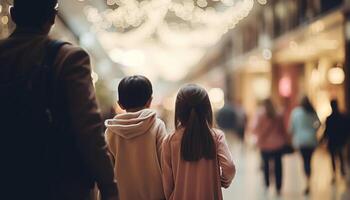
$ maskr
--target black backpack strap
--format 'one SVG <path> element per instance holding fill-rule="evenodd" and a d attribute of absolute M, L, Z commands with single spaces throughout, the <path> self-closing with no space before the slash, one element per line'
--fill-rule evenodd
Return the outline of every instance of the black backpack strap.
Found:
<path fill-rule="evenodd" d="M 54 99 L 56 99 L 57 81 L 56 77 L 58 76 L 59 71 L 58 66 L 54 66 L 56 60 L 59 52 L 61 48 L 65 45 L 70 43 L 57 40 L 51 40 L 48 44 L 46 51 L 46 54 L 44 59 L 43 66 L 44 67 L 46 68 L 45 73 L 46 73 L 45 78 L 46 85 L 45 90 L 45 95 L 47 99 L 47 113 L 50 121 L 52 122 L 53 120 L 52 112 L 52 108 L 54 104 Z"/>

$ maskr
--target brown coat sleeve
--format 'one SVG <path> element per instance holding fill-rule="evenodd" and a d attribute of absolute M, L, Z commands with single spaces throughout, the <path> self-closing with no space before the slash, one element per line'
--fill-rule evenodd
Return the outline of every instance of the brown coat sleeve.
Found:
<path fill-rule="evenodd" d="M 79 48 L 76 48 L 66 44 L 61 50 L 62 54 L 59 55 L 61 63 L 61 74 L 63 85 L 63 90 L 65 98 L 66 98 L 68 115 L 77 143 L 79 151 L 85 163 L 96 182 L 101 192 L 103 198 L 117 195 L 117 188 L 114 179 L 113 167 L 108 155 L 106 142 L 103 136 L 103 132 L 102 128 L 103 124 L 99 109 L 97 103 L 91 76 L 91 68 L 89 56 L 86 52 Z"/>

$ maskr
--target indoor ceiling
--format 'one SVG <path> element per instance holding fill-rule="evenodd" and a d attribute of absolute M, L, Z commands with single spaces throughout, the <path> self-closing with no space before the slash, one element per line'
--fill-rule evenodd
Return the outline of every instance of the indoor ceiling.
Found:
<path fill-rule="evenodd" d="M 93 48 L 98 44 L 108 57 L 110 61 L 127 75 L 134 74 L 144 74 L 154 81 L 177 82 L 183 79 L 189 72 L 203 57 L 207 51 L 220 41 L 223 35 L 233 28 L 237 23 L 248 15 L 254 5 L 254 0 L 150 0 L 146 1 L 128 0 L 75 0 L 71 1 L 61 1 L 60 6 L 61 15 L 71 29 L 79 38 L 81 45 Z"/>

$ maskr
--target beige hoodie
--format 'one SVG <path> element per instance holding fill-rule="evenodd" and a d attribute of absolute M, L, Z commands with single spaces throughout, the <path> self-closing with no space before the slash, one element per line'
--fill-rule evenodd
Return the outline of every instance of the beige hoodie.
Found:
<path fill-rule="evenodd" d="M 107 126 L 106 135 L 106 139 L 110 150 L 115 158 L 115 164 L 114 169 L 120 196 L 120 200 L 156 200 L 165 199 L 162 187 L 160 160 L 161 156 L 161 149 L 162 143 L 166 135 L 166 129 L 164 123 L 156 117 L 156 112 L 149 109 L 145 109 L 138 112 L 121 114 L 112 119 L 106 121 L 105 124 Z"/>

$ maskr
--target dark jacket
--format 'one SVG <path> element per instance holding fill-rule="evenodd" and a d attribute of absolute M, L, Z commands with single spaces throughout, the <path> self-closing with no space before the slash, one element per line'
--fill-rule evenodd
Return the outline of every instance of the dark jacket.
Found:
<path fill-rule="evenodd" d="M 55 144 L 53 148 L 52 156 L 56 162 L 56 167 L 52 172 L 52 178 L 50 184 L 54 184 L 53 188 L 51 192 L 52 199 L 69 200 L 74 200 L 87 199 L 96 182 L 104 198 L 112 196 L 117 193 L 112 164 L 108 155 L 102 128 L 103 124 L 97 104 L 91 76 L 91 68 L 89 56 L 84 50 L 67 44 L 62 47 L 59 52 L 54 63 L 55 79 L 53 115 L 59 121 L 57 131 L 59 133 L 55 138 Z M 50 40 L 46 34 L 42 34 L 33 30 L 16 30 L 9 38 L 0 41 L 0 59 L 1 71 L 0 80 L 4 80 L 9 76 L 7 66 L 19 66 L 23 68 L 33 66 L 42 62 L 44 58 L 46 47 Z M 25 162 L 22 167 L 25 168 Z"/>
<path fill-rule="evenodd" d="M 332 152 L 339 151 L 343 149 L 347 143 L 349 137 L 349 133 L 348 122 L 346 116 L 338 112 L 332 112 L 332 113 L 326 120 L 326 127 L 323 138 L 321 139 L 327 141 L 327 145 L 328 149 Z"/>

